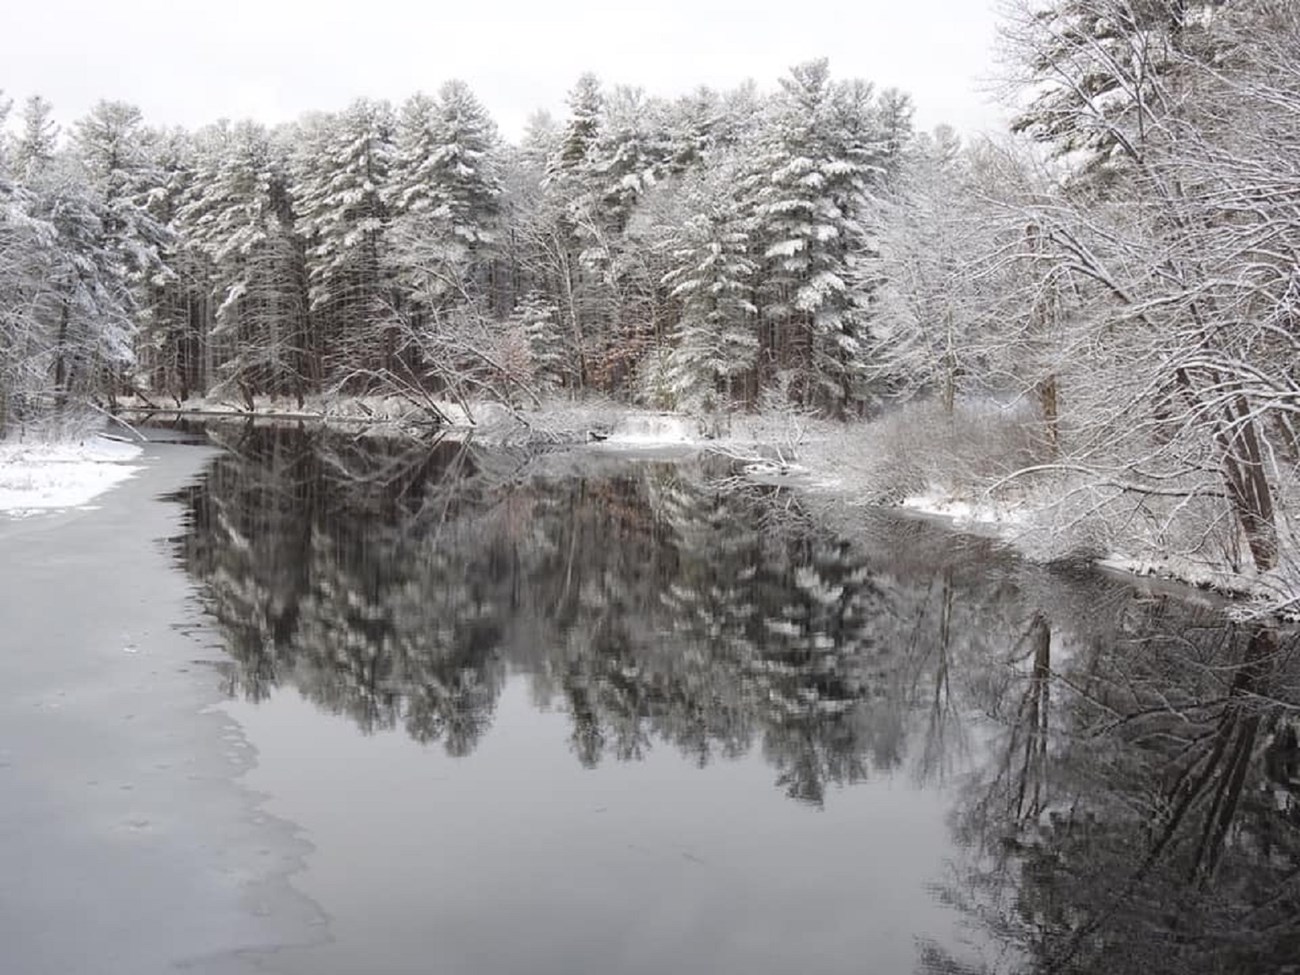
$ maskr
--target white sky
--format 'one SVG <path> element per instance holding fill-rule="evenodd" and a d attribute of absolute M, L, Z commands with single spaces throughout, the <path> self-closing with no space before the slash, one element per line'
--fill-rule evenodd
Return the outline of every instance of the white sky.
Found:
<path fill-rule="evenodd" d="M 399 101 L 418 89 L 432 92 L 450 76 L 467 81 L 510 139 L 518 137 L 530 112 L 545 107 L 562 118 L 564 96 L 582 70 L 595 71 L 605 83 L 639 85 L 651 94 L 673 96 L 703 83 L 722 90 L 751 76 L 766 90 L 795 62 L 826 55 L 836 78 L 857 77 L 912 92 L 923 129 L 945 121 L 966 132 L 998 125 L 1002 115 L 981 92 L 991 67 L 994 23 L 991 0 L 856 0 L 840 3 L 758 0 L 659 0 L 651 5 L 622 6 L 610 0 L 465 0 L 455 4 L 437 0 L 208 0 L 28 0 L 7 5 L 0 51 L 0 88 L 17 103 L 37 92 L 52 100 L 60 123 L 71 122 L 102 96 L 138 104 L 149 123 L 196 127 L 222 117 L 285 121 L 309 109 L 338 109 L 360 94 Z"/>

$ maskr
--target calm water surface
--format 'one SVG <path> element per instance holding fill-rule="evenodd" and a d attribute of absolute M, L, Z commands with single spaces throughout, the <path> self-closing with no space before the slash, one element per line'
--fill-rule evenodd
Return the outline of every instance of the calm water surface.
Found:
<path fill-rule="evenodd" d="M 1294 634 L 1089 573 L 1031 567 L 988 543 L 876 512 L 834 517 L 776 489 L 733 484 L 709 465 L 358 442 L 335 434 L 231 428 L 212 434 L 228 449 L 183 497 L 188 528 L 176 547 L 222 637 L 230 705 L 260 759 L 248 782 L 315 847 L 294 883 L 331 918 L 320 943 L 267 959 L 267 971 L 314 973 L 1300 972 L 1299 669 Z"/>

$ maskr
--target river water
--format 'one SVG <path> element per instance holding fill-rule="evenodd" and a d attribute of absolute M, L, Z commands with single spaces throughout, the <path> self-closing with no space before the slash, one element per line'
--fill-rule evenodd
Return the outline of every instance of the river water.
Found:
<path fill-rule="evenodd" d="M 1073 567 L 1036 567 L 991 543 L 887 512 L 825 508 L 798 494 L 736 481 L 715 464 L 569 452 L 533 455 L 465 446 L 360 441 L 334 433 L 215 427 L 222 450 L 197 483 L 178 493 L 185 531 L 172 543 L 226 655 L 218 678 L 257 762 L 244 781 L 311 848 L 291 883 L 329 919 L 316 943 L 267 955 L 260 970 L 290 973 L 573 973 L 1236 972 L 1300 970 L 1300 670 L 1294 634 L 1257 622 L 1233 622 L 1211 604 Z"/>

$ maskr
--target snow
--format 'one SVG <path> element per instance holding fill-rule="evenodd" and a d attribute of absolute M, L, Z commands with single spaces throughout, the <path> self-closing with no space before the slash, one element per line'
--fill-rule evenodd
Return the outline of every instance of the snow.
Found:
<path fill-rule="evenodd" d="M 1031 513 L 1026 507 L 1014 505 L 1004 505 L 975 501 L 954 496 L 938 488 L 932 486 L 924 492 L 906 497 L 901 503 L 902 507 L 920 514 L 949 518 L 957 525 L 1025 526 L 1029 521 Z"/>
<path fill-rule="evenodd" d="M 1140 577 L 1164 580 L 1216 593 L 1226 597 L 1247 600 L 1236 608 L 1244 617 L 1263 606 L 1278 610 L 1283 618 L 1294 619 L 1294 614 L 1289 607 L 1288 594 L 1295 591 L 1295 580 L 1282 571 L 1260 574 L 1250 567 L 1235 570 L 1230 567 L 1171 553 L 1148 554 L 1141 558 L 1118 552 L 1113 552 L 1095 562 L 1103 568 Z"/>
<path fill-rule="evenodd" d="M 619 419 L 604 442 L 608 446 L 649 447 L 694 444 L 700 441 L 695 421 L 683 416 L 668 414 L 630 414 Z"/>
<path fill-rule="evenodd" d="M 59 443 L 36 443 L 10 442 L 0 443 L 0 511 L 13 516 L 22 516 L 48 510 L 84 506 L 101 494 L 139 471 L 142 467 L 129 463 L 141 457 L 142 449 L 138 446 L 96 435 L 77 442 Z"/>

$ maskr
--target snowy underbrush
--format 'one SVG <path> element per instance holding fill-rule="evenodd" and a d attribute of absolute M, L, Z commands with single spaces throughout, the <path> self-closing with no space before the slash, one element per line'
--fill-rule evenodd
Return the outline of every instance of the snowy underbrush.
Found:
<path fill-rule="evenodd" d="M 140 467 L 131 463 L 143 453 L 139 446 L 108 438 L 87 429 L 83 419 L 25 429 L 21 436 L 0 441 L 0 511 L 12 516 L 22 516 L 50 510 L 84 506 L 102 493 L 138 471 Z"/>
<path fill-rule="evenodd" d="M 1076 472 L 1046 476 L 1021 490 L 1019 505 L 1009 504 L 993 490 L 987 496 L 987 506 L 1000 513 L 1013 512 L 1012 530 L 999 532 L 1030 557 L 1043 561 L 1082 555 L 1105 567 L 1139 575 L 1163 578 L 1245 599 L 1244 609 L 1258 608 L 1286 612 L 1295 607 L 1300 590 L 1300 549 L 1295 528 L 1282 507 L 1279 511 L 1279 565 L 1267 574 L 1257 572 L 1237 518 L 1211 478 L 1164 486 L 1187 491 L 1187 497 L 1153 496 L 1116 485 L 1113 480 L 1096 474 Z"/>
<path fill-rule="evenodd" d="M 908 411 L 867 426 L 880 454 L 863 476 L 862 488 L 918 514 L 945 519 L 958 528 L 998 536 L 1035 561 L 1085 560 L 1120 571 L 1163 578 L 1228 594 L 1274 611 L 1300 605 L 1300 533 L 1286 512 L 1300 510 L 1300 497 L 1278 497 L 1279 565 L 1273 572 L 1257 574 L 1238 521 L 1223 495 L 1222 484 L 1212 472 L 1144 484 L 1120 473 L 1127 468 L 1119 457 L 1105 463 L 1094 457 L 1088 468 L 1046 456 L 1032 418 L 982 410 L 933 423 Z"/>
<path fill-rule="evenodd" d="M 753 458 L 805 476 L 808 485 L 843 494 L 846 500 L 871 504 L 901 504 L 907 499 L 933 494 L 937 503 L 969 504 L 990 480 L 1038 461 L 1041 453 L 1017 411 L 982 405 L 963 408 L 950 417 L 936 405 L 918 402 L 871 421 L 846 423 L 779 410 L 735 417 L 729 427 L 729 435 L 716 442 L 720 452 Z"/>
<path fill-rule="evenodd" d="M 650 450 L 696 448 L 703 442 L 702 425 L 699 419 L 680 413 L 642 409 L 598 396 L 577 398 L 550 398 L 530 407 L 510 407 L 494 402 L 470 403 L 471 416 L 464 426 L 477 442 L 515 447 L 542 447 L 586 444 L 601 450 Z"/>

